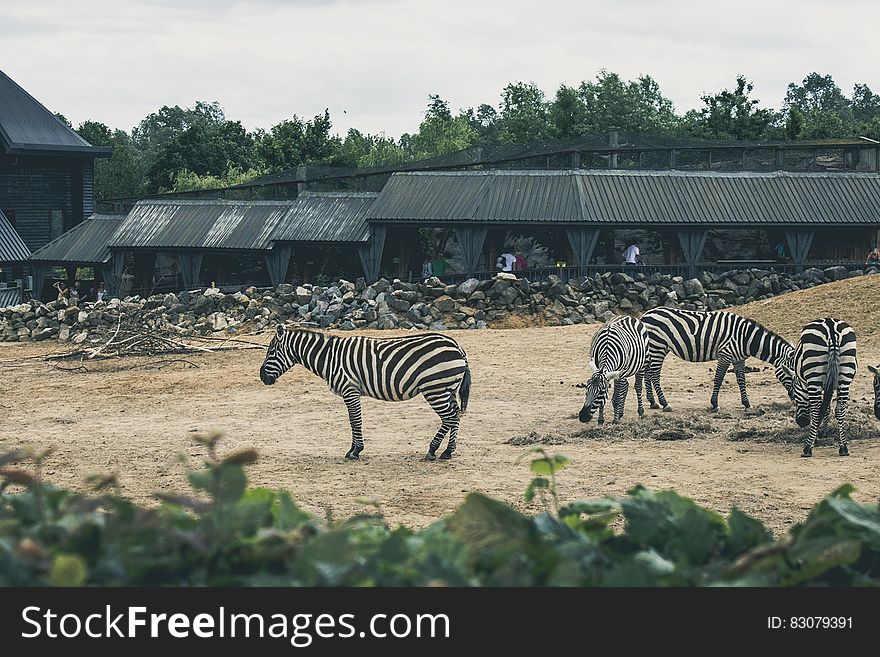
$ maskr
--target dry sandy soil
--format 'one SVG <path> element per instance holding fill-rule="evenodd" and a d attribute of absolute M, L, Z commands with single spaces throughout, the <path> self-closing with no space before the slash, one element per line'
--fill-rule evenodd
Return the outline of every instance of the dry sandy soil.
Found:
<path fill-rule="evenodd" d="M 873 419 L 871 380 L 863 365 L 880 362 L 880 276 L 840 282 L 741 307 L 739 312 L 755 318 L 794 342 L 806 321 L 829 313 L 850 322 L 858 334 L 860 365 L 848 418 L 852 457 L 839 458 L 827 428 L 813 459 L 799 458 L 802 432 L 795 426 L 787 397 L 764 362 L 748 361 L 760 371 L 747 374 L 753 412 L 743 414 L 732 372 L 723 383 L 719 414 L 706 413 L 713 369 L 712 363 L 684 363 L 669 356 L 664 367 L 664 386 L 674 412 L 651 411 L 638 421 L 632 388 L 622 425 L 586 426 L 578 422 L 589 339 L 599 325 L 451 332 L 468 353 L 473 375 L 471 404 L 462 422 L 459 448 L 452 461 L 427 463 L 421 460 L 439 421 L 422 399 L 395 404 L 364 399 L 366 449 L 358 463 L 342 459 L 351 441 L 344 406 L 318 378 L 298 368 L 268 388 L 257 378 L 263 350 L 246 350 L 191 357 L 197 368 L 178 363 L 161 369 L 126 369 L 138 361 L 90 363 L 88 372 L 64 372 L 35 357 L 60 349 L 57 344 L 1 344 L 0 452 L 23 445 L 57 448 L 46 463 L 47 480 L 80 489 L 86 474 L 118 472 L 123 494 L 147 502 L 154 492 L 182 491 L 187 487 L 179 453 L 197 466 L 206 452 L 191 439 L 190 431 L 222 429 L 221 453 L 254 446 L 262 457 L 249 471 L 252 485 L 289 489 L 302 506 L 320 516 L 346 517 L 361 509 L 357 497 L 377 500 L 390 522 L 424 526 L 453 509 L 469 491 L 478 490 L 530 511 L 521 498 L 530 476 L 524 454 L 535 442 L 573 459 L 559 477 L 560 496 L 566 501 L 622 494 L 633 485 L 674 489 L 724 514 L 734 505 L 764 520 L 778 533 L 800 520 L 816 501 L 842 483 L 853 482 L 862 501 L 880 498 L 880 421 Z"/>

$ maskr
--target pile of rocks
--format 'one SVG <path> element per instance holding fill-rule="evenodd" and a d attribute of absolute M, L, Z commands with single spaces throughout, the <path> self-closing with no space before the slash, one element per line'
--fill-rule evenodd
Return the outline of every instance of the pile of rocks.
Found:
<path fill-rule="evenodd" d="M 417 283 L 382 279 L 368 286 L 362 278 L 354 282 L 342 280 L 329 286 L 280 284 L 277 288 L 250 288 L 228 295 L 215 288 L 84 304 L 77 308 L 63 299 L 45 304 L 33 301 L 0 310 L 0 341 L 54 340 L 78 342 L 111 332 L 123 313 L 138 313 L 137 321 L 145 328 L 180 336 L 258 331 L 278 322 L 291 321 L 316 328 L 361 329 L 480 329 L 514 316 L 532 317 L 551 326 L 605 321 L 614 314 L 636 314 L 660 305 L 693 309 L 720 309 L 878 270 L 874 269 L 849 271 L 841 266 L 790 275 L 762 269 L 744 269 L 715 274 L 704 272 L 692 279 L 657 273 L 606 273 L 564 282 L 554 275 L 536 283 L 504 273 L 491 280 L 470 279 L 458 285 L 447 285 L 436 277 Z"/>

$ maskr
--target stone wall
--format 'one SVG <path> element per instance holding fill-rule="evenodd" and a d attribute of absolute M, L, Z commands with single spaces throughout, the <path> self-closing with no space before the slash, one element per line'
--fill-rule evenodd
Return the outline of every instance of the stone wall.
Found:
<path fill-rule="evenodd" d="M 735 270 L 719 274 L 704 273 L 690 280 L 663 274 L 609 273 L 564 282 L 554 276 L 536 283 L 504 273 L 491 280 L 470 279 L 459 285 L 447 285 L 435 277 L 420 283 L 381 280 L 369 286 L 360 278 L 356 282 L 342 281 L 328 287 L 280 285 L 276 288 L 251 288 L 228 295 L 215 288 L 140 298 L 135 297 L 71 306 L 65 299 L 44 304 L 34 301 L 0 309 L 0 341 L 56 340 L 78 342 L 113 331 L 123 313 L 137 313 L 137 321 L 149 328 L 178 335 L 231 334 L 261 330 L 284 320 L 315 328 L 360 329 L 483 329 L 518 315 L 552 325 L 603 322 L 614 314 L 637 314 L 660 305 L 693 309 L 720 309 L 850 277 L 876 273 L 878 269 L 848 271 L 845 267 L 806 270 L 803 274 L 791 275 L 758 269 Z"/>

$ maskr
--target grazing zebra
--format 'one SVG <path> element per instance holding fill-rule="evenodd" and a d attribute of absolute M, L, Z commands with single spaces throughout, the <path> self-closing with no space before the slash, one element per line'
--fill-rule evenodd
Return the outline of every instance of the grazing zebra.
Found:
<path fill-rule="evenodd" d="M 579 420 L 587 423 L 598 409 L 597 423 L 604 424 L 604 407 L 608 393 L 609 382 L 614 380 L 614 389 L 612 403 L 614 415 L 613 423 L 618 423 L 622 417 L 629 384 L 626 378 L 635 374 L 635 385 L 638 403 L 638 413 L 640 417 L 644 415 L 644 409 L 642 401 L 642 387 L 647 351 L 647 332 L 643 323 L 637 319 L 627 316 L 617 316 L 604 325 L 594 334 L 590 347 L 590 368 L 592 375 L 586 384 L 585 402 L 579 414 Z"/>
<path fill-rule="evenodd" d="M 287 330 L 280 324 L 268 347 L 266 356 L 260 370 L 260 378 L 264 384 L 271 385 L 292 366 L 299 364 L 326 381 L 331 391 L 341 397 L 347 407 L 352 434 L 352 444 L 345 457 L 356 460 L 364 447 L 360 398 L 366 396 L 387 401 L 403 401 L 422 394 L 441 419 L 441 427 L 431 441 L 425 460 L 435 461 L 435 452 L 448 433 L 449 438 L 446 450 L 440 455 L 439 459 L 449 459 L 455 450 L 461 414 L 467 409 L 471 378 L 466 355 L 453 339 L 437 333 L 421 333 L 413 336 L 379 339 L 360 336 L 342 337 L 301 329 Z M 461 398 L 460 408 L 456 398 L 456 392 Z"/>
<path fill-rule="evenodd" d="M 743 405 L 747 410 L 750 406 L 745 383 L 745 361 L 747 357 L 755 357 L 775 365 L 775 375 L 792 398 L 792 376 L 790 370 L 782 366 L 784 359 L 792 353 L 793 347 L 786 340 L 752 320 L 733 313 L 721 311 L 706 312 L 660 307 L 645 312 L 641 319 L 648 331 L 648 344 L 647 397 L 652 409 L 657 407 L 652 396 L 655 388 L 658 401 L 664 410 L 670 410 L 660 385 L 660 373 L 664 359 L 670 351 L 685 361 L 698 362 L 718 359 L 710 403 L 712 411 L 717 411 L 719 390 L 729 367 L 733 363 Z"/>
<path fill-rule="evenodd" d="M 847 323 L 831 318 L 822 318 L 809 323 L 804 328 L 794 354 L 789 358 L 794 374 L 794 388 L 796 407 L 796 421 L 800 427 L 810 426 L 810 431 L 803 448 L 802 456 L 810 457 L 818 435 L 819 427 L 829 414 L 832 397 L 836 391 L 835 415 L 838 423 L 838 444 L 840 456 L 849 456 L 843 422 L 846 412 L 850 385 L 855 375 L 857 365 L 856 338 L 855 332 Z"/>
<path fill-rule="evenodd" d="M 874 375 L 873 379 L 874 399 L 874 414 L 877 419 L 880 419 L 880 366 L 876 367 L 868 366 L 868 370 Z"/>

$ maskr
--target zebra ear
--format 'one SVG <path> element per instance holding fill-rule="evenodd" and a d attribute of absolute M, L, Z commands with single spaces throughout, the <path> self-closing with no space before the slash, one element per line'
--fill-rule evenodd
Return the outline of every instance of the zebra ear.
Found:
<path fill-rule="evenodd" d="M 276 327 L 276 335 L 278 338 L 282 338 L 285 332 L 285 328 L 282 324 L 278 324 Z"/>

